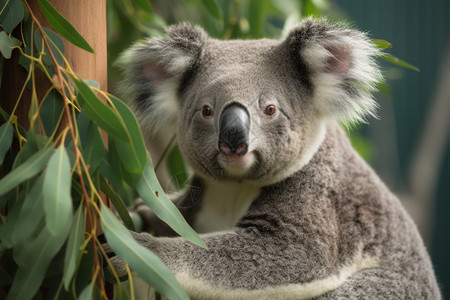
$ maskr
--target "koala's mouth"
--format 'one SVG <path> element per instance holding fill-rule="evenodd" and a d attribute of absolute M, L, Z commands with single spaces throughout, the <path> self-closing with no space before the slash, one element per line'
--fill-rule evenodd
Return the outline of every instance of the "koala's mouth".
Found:
<path fill-rule="evenodd" d="M 244 175 L 251 169 L 254 164 L 256 160 L 254 152 L 250 152 L 243 155 L 239 155 L 235 154 L 231 155 L 226 155 L 220 154 L 218 157 L 219 164 L 231 175 L 239 176 L 240 175 Z"/>

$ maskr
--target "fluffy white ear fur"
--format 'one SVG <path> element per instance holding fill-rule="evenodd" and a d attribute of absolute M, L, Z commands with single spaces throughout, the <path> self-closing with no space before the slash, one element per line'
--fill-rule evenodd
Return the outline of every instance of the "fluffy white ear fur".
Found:
<path fill-rule="evenodd" d="M 383 79 L 375 59 L 381 52 L 375 47 L 364 33 L 346 28 L 342 25 L 329 24 L 326 20 L 308 18 L 292 29 L 288 35 L 287 39 L 296 40 L 296 44 L 299 49 L 301 58 L 308 69 L 313 90 L 313 100 L 319 113 L 326 117 L 332 117 L 341 121 L 354 122 L 363 122 L 366 115 L 376 116 L 377 103 L 373 99 L 372 92 L 376 90 L 376 84 Z"/>
<path fill-rule="evenodd" d="M 134 111 L 143 131 L 148 135 L 157 138 L 171 137 L 175 133 L 177 120 L 179 115 L 178 90 L 184 73 L 193 65 L 200 54 L 203 44 L 207 37 L 206 33 L 200 28 L 185 24 L 168 27 L 167 36 L 160 38 L 151 38 L 139 44 L 134 45 L 130 49 L 123 53 L 119 61 L 119 65 L 123 70 L 124 79 L 120 87 L 122 93 Z"/>

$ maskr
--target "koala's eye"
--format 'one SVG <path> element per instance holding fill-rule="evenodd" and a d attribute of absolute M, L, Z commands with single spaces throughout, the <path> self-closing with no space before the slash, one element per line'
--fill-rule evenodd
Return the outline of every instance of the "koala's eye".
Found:
<path fill-rule="evenodd" d="M 275 105 L 271 105 L 273 104 L 266 106 L 265 111 L 264 109 L 264 114 L 267 115 L 269 115 L 270 116 L 275 114 L 276 110 L 276 109 Z"/>
<path fill-rule="evenodd" d="M 204 105 L 202 109 L 202 113 L 203 117 L 209 117 L 213 115 L 213 110 L 210 106 L 206 105 Z"/>

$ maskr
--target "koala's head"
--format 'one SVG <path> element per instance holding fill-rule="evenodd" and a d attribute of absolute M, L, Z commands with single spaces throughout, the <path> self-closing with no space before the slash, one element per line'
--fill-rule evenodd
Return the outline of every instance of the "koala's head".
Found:
<path fill-rule="evenodd" d="M 378 53 L 363 33 L 336 25 L 331 25 L 323 20 L 307 19 L 292 29 L 283 40 L 242 40 L 222 41 L 211 38 L 200 28 L 184 24 L 170 27 L 166 37 L 149 39 L 143 43 L 135 45 L 122 56 L 125 73 L 123 89 L 147 137 L 169 137 L 176 133 L 180 150 L 198 175 L 213 179 L 225 179 L 248 180 L 264 184 L 276 182 L 292 174 L 309 161 L 323 140 L 327 119 L 359 121 L 367 114 L 373 114 L 376 106 L 371 94 L 377 81 L 381 78 L 374 58 Z"/>

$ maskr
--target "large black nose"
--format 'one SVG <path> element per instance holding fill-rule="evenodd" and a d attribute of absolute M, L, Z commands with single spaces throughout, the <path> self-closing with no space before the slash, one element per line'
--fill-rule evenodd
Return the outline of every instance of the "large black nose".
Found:
<path fill-rule="evenodd" d="M 231 155 L 235 154 L 240 155 L 245 155 L 248 150 L 249 137 L 250 121 L 248 112 L 246 108 L 239 104 L 233 103 L 224 109 L 221 115 L 219 123 L 219 138 L 218 147 L 221 152 L 226 155 Z"/>

